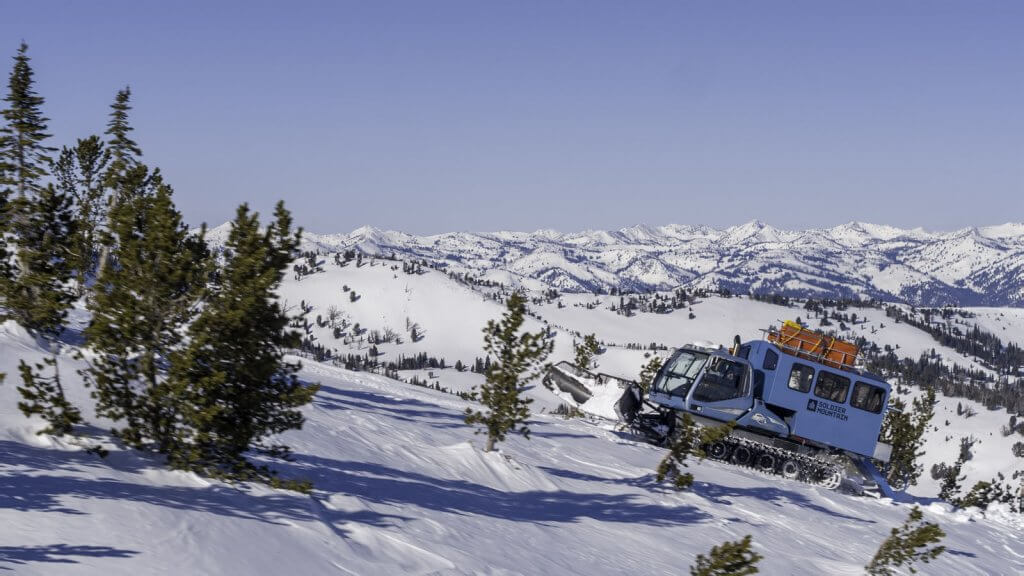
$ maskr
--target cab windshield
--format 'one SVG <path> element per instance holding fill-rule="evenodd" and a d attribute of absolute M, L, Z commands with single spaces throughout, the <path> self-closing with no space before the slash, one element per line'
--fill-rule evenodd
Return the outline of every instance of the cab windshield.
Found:
<path fill-rule="evenodd" d="M 654 383 L 653 389 L 655 392 L 677 396 L 685 397 L 689 391 L 697 375 L 708 359 L 709 354 L 687 350 L 682 350 L 673 357 Z"/>

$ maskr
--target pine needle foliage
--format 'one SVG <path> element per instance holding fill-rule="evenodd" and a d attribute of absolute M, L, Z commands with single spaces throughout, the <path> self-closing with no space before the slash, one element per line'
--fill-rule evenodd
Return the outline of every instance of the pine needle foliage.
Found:
<path fill-rule="evenodd" d="M 117 178 L 126 173 L 137 165 L 142 154 L 140 147 L 129 137 L 134 128 L 130 125 L 129 118 L 131 92 L 130 87 L 125 87 L 116 94 L 111 110 L 105 135 L 109 136 L 107 146 L 111 159 L 109 169 L 106 173 L 107 186 L 111 188 L 117 188 Z"/>
<path fill-rule="evenodd" d="M 638 383 L 643 394 L 647 394 L 655 378 L 663 363 L 661 358 L 657 356 L 652 356 L 648 362 L 642 366 L 639 376 Z"/>
<path fill-rule="evenodd" d="M 14 58 L 14 65 L 8 79 L 8 92 L 4 99 L 6 106 L 1 113 L 6 123 L 0 130 L 0 177 L 4 178 L 0 185 L 4 201 L 14 191 L 20 199 L 44 190 L 43 178 L 48 175 L 48 167 L 52 161 L 51 155 L 56 149 L 43 144 L 49 137 L 47 124 L 48 120 L 40 110 L 45 100 L 34 91 L 34 75 L 27 52 L 28 46 L 23 42 Z"/>
<path fill-rule="evenodd" d="M 575 355 L 575 365 L 584 370 L 588 370 L 592 367 L 593 359 L 596 354 L 601 349 L 595 334 L 589 334 L 583 338 L 582 342 L 575 345 L 574 349 Z"/>
<path fill-rule="evenodd" d="M 85 374 L 94 387 L 98 413 L 120 424 L 112 431 L 129 445 L 138 448 L 155 447 L 159 452 L 168 453 L 174 444 L 182 441 L 181 405 L 184 392 L 164 377 L 170 355 L 182 347 L 184 327 L 191 320 L 209 274 L 209 260 L 202 236 L 190 235 L 171 199 L 172 190 L 140 163 L 129 170 L 119 184 L 122 201 L 112 206 L 110 216 L 111 230 L 119 240 L 111 253 L 113 264 L 103 269 L 94 285 L 90 306 L 94 319 L 85 332 L 87 343 L 99 354 Z"/>
<path fill-rule="evenodd" d="M 964 463 L 964 456 L 962 453 L 952 466 L 946 467 L 940 482 L 939 498 L 958 506 L 959 502 L 957 496 L 961 490 L 961 483 L 966 477 L 961 475 L 962 468 Z"/>
<path fill-rule="evenodd" d="M 30 365 L 23 360 L 18 363 L 23 385 L 17 388 L 23 400 L 18 402 L 18 409 L 27 417 L 38 414 L 48 423 L 47 427 L 39 431 L 38 434 L 51 434 L 59 436 L 71 433 L 74 425 L 82 422 L 80 411 L 67 400 L 61 382 L 56 357 L 46 357 L 41 364 Z M 52 376 L 43 376 L 42 372 L 48 367 L 52 370 Z"/>
<path fill-rule="evenodd" d="M 659 484 L 671 478 L 673 487 L 677 490 L 685 490 L 692 486 L 693 480 L 693 475 L 689 473 L 682 473 L 681 468 L 687 467 L 686 458 L 698 441 L 699 435 L 696 424 L 691 416 L 687 413 L 683 413 L 676 433 L 672 438 L 668 453 L 660 462 L 656 471 L 656 480 Z"/>
<path fill-rule="evenodd" d="M 923 470 L 923 466 L 918 460 L 923 454 L 924 434 L 934 414 L 935 392 L 934 388 L 924 388 L 922 395 L 912 401 L 912 410 L 908 411 L 905 403 L 899 398 L 892 399 L 881 430 L 881 440 L 892 445 L 892 452 L 889 462 L 882 465 L 881 470 L 886 476 L 888 482 L 895 490 L 904 490 L 916 484 Z"/>
<path fill-rule="evenodd" d="M 756 565 L 763 557 L 751 549 L 751 535 L 746 535 L 742 540 L 733 542 L 726 542 L 718 546 L 714 546 L 707 557 L 703 555 L 698 555 L 695 566 L 691 566 L 690 571 L 691 576 L 746 576 L 759 573 Z"/>
<path fill-rule="evenodd" d="M 88 277 L 96 271 L 100 253 L 100 233 L 106 221 L 106 190 L 101 182 L 111 156 L 99 137 L 94 135 L 78 141 L 74 147 L 63 147 L 53 167 L 53 171 L 60 191 L 73 200 L 75 214 L 76 230 L 72 244 L 72 264 L 77 282 L 77 297 L 85 294 Z"/>
<path fill-rule="evenodd" d="M 918 506 L 914 506 L 902 526 L 892 529 L 890 535 L 882 544 L 869 564 L 865 568 L 871 576 L 892 576 L 895 568 L 906 566 L 911 573 L 917 573 L 914 563 L 918 562 L 927 563 L 936 558 L 945 551 L 945 547 L 940 545 L 929 548 L 930 545 L 939 543 L 946 535 L 936 523 L 923 522 L 923 514 Z"/>
<path fill-rule="evenodd" d="M 70 199 L 50 185 L 39 191 L 36 198 L 19 198 L 15 203 L 19 208 L 12 229 L 17 239 L 17 247 L 11 276 L 3 282 L 3 291 L 9 316 L 30 331 L 52 341 L 62 332 L 64 320 L 74 299 L 74 291 L 68 284 L 72 276 L 71 254 L 75 223 Z"/>
<path fill-rule="evenodd" d="M 226 245 L 225 262 L 217 276 L 203 309 L 189 329 L 190 345 L 172 359 L 170 381 L 187 392 L 183 418 L 190 429 L 190 442 L 172 455 L 171 465 L 223 478 L 242 480 L 264 480 L 276 485 L 301 489 L 309 486 L 277 480 L 269 468 L 253 463 L 247 456 L 250 451 L 270 457 L 288 458 L 290 447 L 267 440 L 274 435 L 303 426 L 301 407 L 311 402 L 320 385 L 303 383 L 296 377 L 300 364 L 285 361 L 286 349 L 299 347 L 300 335 L 288 329 L 289 317 L 277 298 L 277 290 L 299 246 L 301 230 L 293 230 L 291 214 L 279 202 L 274 219 L 261 233 L 259 217 L 244 204 L 238 208 Z"/>
<path fill-rule="evenodd" d="M 487 439 L 484 452 L 492 451 L 497 442 L 504 441 L 509 431 L 517 431 L 529 439 L 529 430 L 525 423 L 530 414 L 529 405 L 533 400 L 521 395 L 522 389 L 527 383 L 541 375 L 545 368 L 545 361 L 552 348 L 553 342 L 546 339 L 544 330 L 535 333 L 521 332 L 526 312 L 526 297 L 517 292 L 509 296 L 506 302 L 506 310 L 500 321 L 490 320 L 484 329 L 484 351 L 489 360 L 492 355 L 495 359 L 485 370 L 485 382 L 478 390 L 474 389 L 471 397 L 485 405 L 486 411 L 467 408 L 465 418 L 467 424 L 480 426 L 476 433 L 487 432 Z"/>
<path fill-rule="evenodd" d="M 695 446 L 693 451 L 702 459 L 707 457 L 705 447 L 718 442 L 723 441 L 730 436 L 736 425 L 735 421 L 730 421 L 717 426 L 706 426 L 700 428 L 698 444 Z"/>

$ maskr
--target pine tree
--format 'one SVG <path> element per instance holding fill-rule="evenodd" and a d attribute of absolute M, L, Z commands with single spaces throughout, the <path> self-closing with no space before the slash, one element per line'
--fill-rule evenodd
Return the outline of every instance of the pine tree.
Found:
<path fill-rule="evenodd" d="M 190 235 L 172 201 L 170 188 L 157 178 L 153 179 L 145 166 L 140 164 L 130 169 L 119 182 L 119 192 L 126 200 L 111 207 L 111 231 L 120 239 L 112 254 L 115 264 L 104 269 L 95 283 L 90 307 L 94 319 L 85 332 L 87 343 L 98 353 L 87 374 L 94 387 L 98 414 L 124 423 L 113 431 L 128 444 L 142 448 L 154 443 L 158 451 L 167 453 L 180 439 L 181 393 L 162 374 L 171 353 L 181 348 L 183 327 L 190 321 L 208 275 L 208 260 L 202 236 Z"/>
<path fill-rule="evenodd" d="M 506 310 L 500 322 L 493 320 L 489 321 L 484 329 L 484 348 L 487 360 L 484 366 L 485 382 L 477 391 L 475 387 L 471 397 L 485 404 L 486 411 L 467 409 L 465 419 L 468 425 L 479 425 L 488 434 L 484 452 L 492 451 L 496 443 L 505 440 L 507 433 L 516 430 L 528 439 L 529 431 L 525 423 L 529 415 L 529 404 L 533 401 L 521 394 L 523 386 L 543 373 L 545 360 L 552 349 L 552 342 L 546 340 L 543 331 L 537 333 L 521 332 L 526 312 L 526 298 L 517 292 L 509 296 L 506 302 Z M 490 361 L 491 354 L 495 356 L 495 361 Z"/>
<path fill-rule="evenodd" d="M 67 284 L 71 278 L 71 245 L 75 228 L 70 199 L 49 185 L 38 192 L 37 198 L 21 200 L 22 209 L 12 228 L 18 242 L 12 276 L 2 284 L 9 316 L 30 331 L 53 342 L 63 329 L 63 323 L 75 295 Z"/>
<path fill-rule="evenodd" d="M 77 281 L 78 297 L 86 292 L 88 276 L 95 272 L 100 252 L 99 234 L 106 223 L 106 191 L 103 185 L 103 177 L 110 160 L 110 155 L 99 137 L 94 135 L 78 140 L 73 148 L 63 147 L 53 169 L 60 191 L 74 200 L 76 228 L 72 262 Z"/>
<path fill-rule="evenodd" d="M 60 379 L 56 357 L 43 359 L 43 364 L 35 364 L 34 368 L 23 360 L 18 363 L 24 385 L 17 388 L 22 398 L 18 403 L 19 410 L 27 417 L 40 414 L 49 425 L 37 433 L 59 435 L 71 434 L 74 425 L 82 422 L 81 412 L 67 400 Z M 45 377 L 41 374 L 47 365 L 53 369 L 53 376 Z"/>
<path fill-rule="evenodd" d="M 673 486 L 676 490 L 684 490 L 693 485 L 693 475 L 689 473 L 682 473 L 681 468 L 687 468 L 686 457 L 698 442 L 698 434 L 696 424 L 689 413 L 683 413 L 681 420 L 681 427 L 673 437 L 670 444 L 669 451 L 659 464 L 656 473 L 656 482 L 660 484 L 668 478 L 672 478 Z"/>
<path fill-rule="evenodd" d="M 283 444 L 265 444 L 267 437 L 287 430 L 301 428 L 304 418 L 299 408 L 309 403 L 320 386 L 302 383 L 296 376 L 300 365 L 284 360 L 286 349 L 300 346 L 300 334 L 287 329 L 290 318 L 279 302 L 276 292 L 299 244 L 301 230 L 292 231 L 291 214 L 279 203 L 275 212 L 275 220 L 261 234 L 258 214 L 250 212 L 245 203 L 239 208 L 226 244 L 226 261 L 199 316 L 189 329 L 190 346 L 172 360 L 171 379 L 188 392 L 184 420 L 193 432 L 188 448 L 173 455 L 171 465 L 214 475 L 238 479 L 272 478 L 273 474 L 265 467 L 253 465 L 246 457 L 247 452 L 254 451 L 274 457 L 286 457 L 291 450 Z"/>
<path fill-rule="evenodd" d="M 963 452 L 952 466 L 946 467 L 941 480 L 940 487 L 939 498 L 943 500 L 957 505 L 958 501 L 956 497 L 961 490 L 961 483 L 966 477 L 960 475 L 965 460 Z"/>
<path fill-rule="evenodd" d="M 946 535 L 937 524 L 925 522 L 919 507 L 914 505 L 907 519 L 900 528 L 893 528 L 889 536 L 881 545 L 869 564 L 864 568 L 873 576 L 891 576 L 895 567 L 907 566 L 911 573 L 918 572 L 912 565 L 918 561 L 927 563 L 936 558 L 946 550 L 944 546 L 927 547 L 940 541 Z"/>
<path fill-rule="evenodd" d="M 656 376 L 662 365 L 662 361 L 660 357 L 656 356 L 652 356 L 651 358 L 641 369 L 638 381 L 638 385 L 640 386 L 642 393 L 646 394 L 649 390 Z"/>
<path fill-rule="evenodd" d="M 47 168 L 53 160 L 50 155 L 57 149 L 43 145 L 50 136 L 47 132 L 47 119 L 40 110 L 45 100 L 34 91 L 33 72 L 27 52 L 28 46 L 23 41 L 14 59 L 15 63 L 9 77 L 8 92 L 4 100 L 8 105 L 1 113 L 6 123 L 2 130 L 3 138 L 0 142 L 0 160 L 5 166 L 0 172 L 3 179 L 0 185 L 5 202 L 14 191 L 19 199 L 42 192 L 44 188 L 43 180 L 48 174 Z"/>
<path fill-rule="evenodd" d="M 110 117 L 105 134 L 109 137 L 105 147 L 108 159 L 102 172 L 102 186 L 109 191 L 106 199 L 107 227 L 100 232 L 99 239 L 101 244 L 97 276 L 102 274 L 108 263 L 110 252 L 116 248 L 118 241 L 117 235 L 113 228 L 112 215 L 117 205 L 130 200 L 150 188 L 162 178 L 157 168 L 145 179 L 139 180 L 142 152 L 136 143 L 128 135 L 133 129 L 128 120 L 128 113 L 131 109 L 130 102 L 131 89 L 127 87 L 118 92 L 111 107 Z"/>
<path fill-rule="evenodd" d="M 915 485 L 923 470 L 923 466 L 918 460 L 924 453 L 921 449 L 924 443 L 924 434 L 934 414 L 935 392 L 933 388 L 924 388 L 922 395 L 913 400 L 911 412 L 907 412 L 905 403 L 899 398 L 892 399 L 881 430 L 882 440 L 892 445 L 892 451 L 889 462 L 881 468 L 892 488 L 902 490 Z"/>
<path fill-rule="evenodd" d="M 997 480 L 995 479 L 989 481 L 977 481 L 964 497 L 955 499 L 954 505 L 959 508 L 977 507 L 983 510 L 987 509 L 988 505 L 994 502 L 1009 503 L 1012 499 L 1012 492 L 1005 487 Z"/>
<path fill-rule="evenodd" d="M 133 129 L 128 120 L 128 113 L 131 109 L 130 103 L 131 95 L 130 87 L 125 87 L 116 94 L 114 102 L 111 106 L 111 111 L 105 134 L 109 137 L 107 146 L 112 160 L 105 176 L 110 181 L 107 185 L 112 188 L 116 188 L 116 179 L 138 164 L 142 154 L 141 149 L 130 137 L 130 133 Z"/>
<path fill-rule="evenodd" d="M 595 334 L 591 334 L 584 337 L 583 341 L 575 346 L 575 362 L 578 367 L 584 370 L 590 369 L 593 362 L 593 358 L 600 348 Z"/>
<path fill-rule="evenodd" d="M 756 565 L 763 557 L 751 549 L 751 536 L 747 535 L 740 541 L 723 543 L 719 546 L 714 546 L 710 552 L 709 557 L 698 555 L 695 566 L 690 567 L 690 576 L 746 576 L 760 572 Z"/>

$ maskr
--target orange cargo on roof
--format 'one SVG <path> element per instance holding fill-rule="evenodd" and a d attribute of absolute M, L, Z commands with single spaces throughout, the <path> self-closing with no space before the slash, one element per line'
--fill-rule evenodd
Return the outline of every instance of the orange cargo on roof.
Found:
<path fill-rule="evenodd" d="M 779 331 L 769 331 L 767 339 L 779 346 L 782 351 L 795 356 L 818 361 L 824 364 L 843 369 L 852 369 L 859 351 L 858 347 L 852 343 L 831 337 L 804 327 L 794 321 L 785 321 Z"/>

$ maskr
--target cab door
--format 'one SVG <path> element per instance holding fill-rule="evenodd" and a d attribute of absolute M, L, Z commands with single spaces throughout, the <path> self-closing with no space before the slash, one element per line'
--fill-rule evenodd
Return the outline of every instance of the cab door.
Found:
<path fill-rule="evenodd" d="M 750 366 L 744 361 L 717 356 L 713 356 L 706 365 L 698 381 L 693 387 L 687 400 L 688 411 L 720 421 L 735 421 L 750 410 L 753 403 Z"/>

